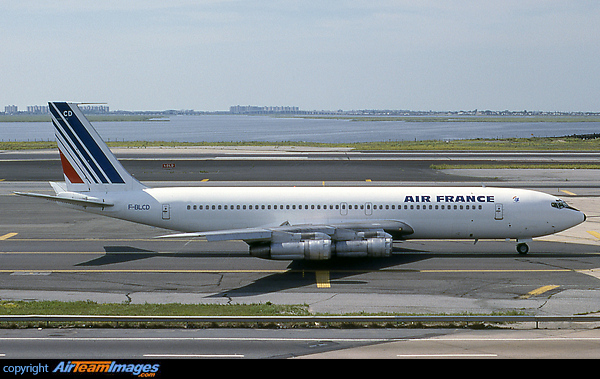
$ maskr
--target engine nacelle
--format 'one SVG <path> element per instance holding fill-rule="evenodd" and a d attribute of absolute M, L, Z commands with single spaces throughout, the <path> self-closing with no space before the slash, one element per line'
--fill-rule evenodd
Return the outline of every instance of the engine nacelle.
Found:
<path fill-rule="evenodd" d="M 307 239 L 307 240 L 288 242 L 263 243 L 250 245 L 250 255 L 258 257 L 279 260 L 326 260 L 331 258 L 332 250 L 332 245 L 331 240 L 325 239 Z"/>
<path fill-rule="evenodd" d="M 341 241 L 337 241 L 334 246 L 335 253 L 337 257 L 389 257 L 392 252 L 393 241 L 392 238 L 366 238 L 368 239 Z"/>

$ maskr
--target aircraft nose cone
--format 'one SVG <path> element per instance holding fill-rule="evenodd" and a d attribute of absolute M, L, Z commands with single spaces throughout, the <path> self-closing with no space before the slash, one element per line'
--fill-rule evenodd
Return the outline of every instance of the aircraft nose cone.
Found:
<path fill-rule="evenodd" d="M 584 212 L 579 211 L 578 210 L 577 215 L 574 215 L 573 224 L 574 226 L 582 223 L 586 221 L 587 217 Z"/>

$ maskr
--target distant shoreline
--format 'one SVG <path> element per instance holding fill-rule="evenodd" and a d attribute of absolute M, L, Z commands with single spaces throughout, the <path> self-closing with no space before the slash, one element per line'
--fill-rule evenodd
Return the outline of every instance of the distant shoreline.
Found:
<path fill-rule="evenodd" d="M 131 122 L 152 121 L 169 121 L 168 117 L 163 115 L 125 115 L 117 114 L 95 115 L 89 114 L 85 116 L 92 122 L 120 122 L 127 121 Z M 24 114 L 22 115 L 0 115 L 0 122 L 51 122 L 51 115 Z"/>
<path fill-rule="evenodd" d="M 180 147 L 240 147 L 244 146 L 261 147 L 294 147 L 331 148 L 372 151 L 397 151 L 406 150 L 445 151 L 533 151 L 600 151 L 600 134 L 594 135 L 576 135 L 560 137 L 505 138 L 499 139 L 470 139 L 442 141 L 438 140 L 414 141 L 392 141 L 349 143 L 324 143 L 289 141 L 275 142 L 252 141 L 248 142 L 178 142 L 156 141 L 110 141 L 106 143 L 111 147 L 132 148 L 169 147 L 173 148 Z M 0 150 L 25 150 L 56 149 L 56 141 L 10 141 L 8 142 L 0 142 Z"/>
<path fill-rule="evenodd" d="M 305 115 L 283 114 L 255 115 L 231 114 L 221 114 L 217 115 L 234 116 L 270 117 L 279 118 L 322 119 L 350 121 L 373 122 L 474 122 L 487 123 L 487 122 L 522 123 L 553 122 L 567 123 L 574 122 L 600 122 L 600 116 L 570 115 L 553 115 L 491 116 L 455 115 L 442 116 L 438 115 L 408 116 L 399 116 L 395 115 L 385 116 L 375 116 L 335 115 Z M 157 114 L 152 115 L 144 114 L 86 114 L 86 117 L 92 122 L 147 121 L 169 121 L 169 115 Z M 49 114 L 44 115 L 36 114 L 16 114 L 12 115 L 0 114 L 0 122 L 50 122 L 51 118 Z"/>
<path fill-rule="evenodd" d="M 354 121 L 371 121 L 375 122 L 380 121 L 426 122 L 493 122 L 516 123 L 556 122 L 566 123 L 571 122 L 600 122 L 600 116 L 562 115 L 552 116 L 548 115 L 536 116 L 465 116 L 458 115 L 444 116 L 308 116 L 304 115 L 300 116 L 290 116 L 282 115 L 274 117 L 292 117 L 308 119 L 330 119 Z"/>

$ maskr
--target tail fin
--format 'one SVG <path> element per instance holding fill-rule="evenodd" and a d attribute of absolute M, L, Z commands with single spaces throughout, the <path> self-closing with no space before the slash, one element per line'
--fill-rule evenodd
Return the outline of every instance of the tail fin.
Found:
<path fill-rule="evenodd" d="M 145 186 L 135 179 L 125 170 L 75 103 L 59 102 L 50 102 L 49 106 L 54 127 L 66 184 L 68 191 L 82 192 L 91 191 L 122 191 L 146 188 Z"/>

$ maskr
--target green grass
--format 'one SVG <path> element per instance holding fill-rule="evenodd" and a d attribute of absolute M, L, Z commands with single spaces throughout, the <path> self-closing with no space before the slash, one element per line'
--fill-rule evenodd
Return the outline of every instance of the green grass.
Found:
<path fill-rule="evenodd" d="M 2 300 L 0 304 L 0 315 L 7 315 L 93 315 L 154 316 L 158 315 L 165 316 L 211 316 L 215 315 L 226 316 L 243 316 L 304 315 L 309 315 L 308 305 L 276 305 L 268 302 L 264 304 L 242 304 L 236 305 L 202 304 L 180 304 L 176 303 L 164 304 L 141 304 L 119 303 L 99 303 L 88 301 L 63 302 L 59 301 L 10 301 Z"/>
<path fill-rule="evenodd" d="M 308 305 L 276 305 L 268 302 L 264 304 L 241 304 L 231 305 L 209 304 L 181 304 L 177 303 L 165 304 L 98 303 L 91 301 L 76 301 L 72 302 L 50 301 L 0 301 L 0 315 L 89 315 L 112 316 L 297 316 L 309 315 Z M 0 328 L 72 327 L 140 327 L 144 328 L 153 327 L 184 327 L 257 326 L 242 324 L 238 325 L 207 323 L 196 323 L 192 325 L 188 323 L 145 322 L 133 323 L 123 322 L 119 323 L 103 322 L 69 322 L 63 321 L 51 322 L 37 321 L 39 322 L 25 321 L 23 322 L 0 322 Z M 257 325 L 261 327 L 270 327 L 270 325 Z"/>
<path fill-rule="evenodd" d="M 236 147 L 243 146 L 264 147 L 269 146 L 296 147 L 344 148 L 356 150 L 389 151 L 416 150 L 443 151 L 493 151 L 497 150 L 516 151 L 532 150 L 537 151 L 567 150 L 578 151 L 587 151 L 600 150 L 600 139 L 584 139 L 572 137 L 534 137 L 530 138 L 478 139 L 443 141 L 430 140 L 426 141 L 391 141 L 356 143 L 321 143 L 288 141 L 278 142 L 178 142 L 156 141 L 108 141 L 107 144 L 112 147 L 143 148 L 148 147 L 223 146 Z M 56 142 L 37 141 L 21 142 L 11 141 L 7 142 L 0 142 L 0 150 L 27 150 L 56 148 Z"/>
<path fill-rule="evenodd" d="M 600 169 L 600 164 L 574 163 L 534 163 L 536 164 L 528 163 L 492 163 L 470 164 L 462 164 L 433 164 L 429 167 L 436 170 L 455 169 Z"/>
<path fill-rule="evenodd" d="M 91 301 L 75 301 L 71 302 L 51 301 L 12 301 L 2 300 L 0 304 L 0 315 L 88 315 L 111 316 L 307 316 L 314 315 L 308 311 L 308 305 L 278 305 L 268 302 L 264 304 L 233 304 L 229 305 L 209 304 L 181 304 L 177 303 L 165 304 L 98 303 Z M 76 327 L 89 327 L 112 328 L 116 327 L 135 328 L 196 327 L 248 327 L 271 328 L 290 327 L 294 328 L 303 327 L 332 327 L 336 328 L 395 327 L 407 328 L 438 327 L 463 327 L 468 325 L 464 322 L 456 323 L 437 323 L 433 324 L 421 322 L 405 323 L 394 323 L 376 322 L 360 323 L 356 322 L 346 323 L 337 322 L 323 323 L 302 322 L 281 324 L 265 323 L 228 323 L 224 322 L 202 323 L 176 322 L 140 322 L 136 323 L 124 322 L 78 322 L 56 321 L 50 322 L 40 321 L 36 322 L 30 321 L 11 322 L 0 322 L 0 328 Z M 402 313 L 376 313 L 372 314 L 361 312 L 346 315 L 379 316 L 387 316 L 391 315 L 404 316 L 415 315 Z M 509 311 L 501 313 L 494 312 L 493 315 L 525 315 L 521 312 Z M 489 327 L 479 323 L 469 323 L 468 327 L 472 328 Z M 462 312 L 461 315 L 471 315 Z"/>

